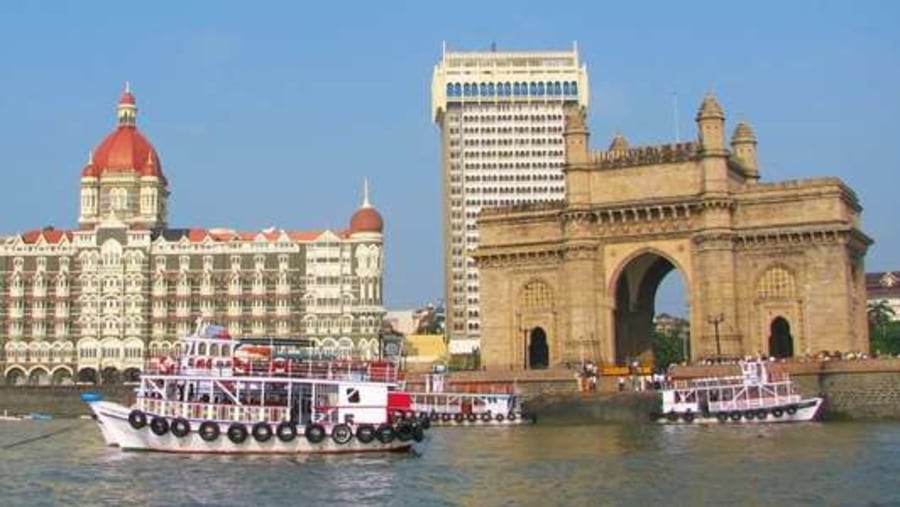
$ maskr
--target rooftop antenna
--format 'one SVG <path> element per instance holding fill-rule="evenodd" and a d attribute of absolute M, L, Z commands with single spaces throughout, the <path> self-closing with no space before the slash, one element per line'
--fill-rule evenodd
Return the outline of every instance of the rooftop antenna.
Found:
<path fill-rule="evenodd" d="M 495 41 L 492 41 L 490 47 L 491 52 L 496 52 L 497 50 L 497 45 Z"/>
<path fill-rule="evenodd" d="M 680 143 L 679 121 L 678 110 L 678 96 L 677 92 L 673 92 L 673 112 L 674 130 L 676 143 Z"/>
<path fill-rule="evenodd" d="M 445 58 L 446 58 L 447 48 L 447 43 L 445 39 L 443 42 L 442 40 L 442 57 Z"/>

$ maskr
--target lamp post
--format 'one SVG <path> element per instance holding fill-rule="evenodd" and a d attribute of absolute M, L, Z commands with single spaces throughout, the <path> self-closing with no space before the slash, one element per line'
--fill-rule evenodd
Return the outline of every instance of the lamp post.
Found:
<path fill-rule="evenodd" d="M 720 339 L 719 332 L 719 324 L 726 320 L 722 312 L 717 314 L 708 316 L 708 322 L 714 326 L 714 330 L 716 342 L 716 355 L 717 359 L 721 357 Z"/>

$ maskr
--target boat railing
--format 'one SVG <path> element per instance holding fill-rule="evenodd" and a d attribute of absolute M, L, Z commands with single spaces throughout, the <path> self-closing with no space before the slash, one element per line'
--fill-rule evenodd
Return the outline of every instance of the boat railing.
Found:
<path fill-rule="evenodd" d="M 269 377 L 282 377 L 308 379 L 365 381 L 391 383 L 396 383 L 402 379 L 398 366 L 392 362 L 382 361 L 320 361 L 279 358 L 261 360 L 220 357 L 222 358 L 209 357 L 185 358 L 169 356 L 154 356 L 146 359 L 144 372 L 153 375 L 175 375 L 232 377 L 234 376 Z"/>
<path fill-rule="evenodd" d="M 432 411 L 452 413 L 477 413 L 489 411 L 498 411 L 507 412 L 517 408 L 517 396 L 507 394 L 445 393 L 411 393 L 411 401 L 416 410 L 428 412 Z"/>
<path fill-rule="evenodd" d="M 231 421 L 251 423 L 262 421 L 285 421 L 290 420 L 290 410 L 284 406 L 273 406 L 241 405 L 220 403 L 186 402 L 175 400 L 156 399 L 151 397 L 138 397 L 136 405 L 142 411 L 153 414 L 168 417 L 180 417 L 196 420 Z"/>

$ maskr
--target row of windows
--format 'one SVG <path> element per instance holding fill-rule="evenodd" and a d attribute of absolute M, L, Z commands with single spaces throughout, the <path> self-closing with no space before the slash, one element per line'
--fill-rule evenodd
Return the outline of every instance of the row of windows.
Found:
<path fill-rule="evenodd" d="M 483 113 L 481 114 L 467 114 L 463 115 L 463 121 L 468 124 L 477 123 L 483 123 L 487 124 L 509 122 L 522 122 L 530 126 L 536 123 L 544 122 L 562 124 L 564 117 L 560 114 L 499 114 Z M 464 133 L 472 134 L 478 133 L 480 127 L 470 126 L 466 126 L 462 129 Z"/>
<path fill-rule="evenodd" d="M 508 82 L 456 83 L 447 83 L 446 88 L 447 97 L 489 97 L 498 96 L 502 97 L 511 96 L 578 96 L 578 83 L 574 81 L 546 81 L 548 82 L 540 81 L 536 82 L 518 82 L 512 83 Z"/>
<path fill-rule="evenodd" d="M 461 145 L 468 147 L 477 146 L 499 146 L 522 145 L 536 145 L 559 144 L 563 144 L 563 139 L 559 138 L 542 138 L 522 139 L 523 138 L 500 139 L 487 138 L 471 139 L 465 139 Z M 456 141 L 451 141 L 450 146 L 455 147 L 460 144 Z"/>
<path fill-rule="evenodd" d="M 466 150 L 464 154 L 467 158 L 510 158 L 527 156 L 536 157 L 562 157 L 564 153 L 562 150 L 540 150 L 524 151 L 502 150 L 474 150 L 470 151 Z M 451 158 L 459 158 L 457 153 L 450 153 Z M 519 153 L 519 155 L 514 155 L 514 153 Z"/>
<path fill-rule="evenodd" d="M 467 183 L 485 181 L 485 182 L 524 181 L 561 181 L 565 178 L 563 174 L 502 174 L 498 175 L 494 174 L 480 175 L 477 174 L 473 175 L 468 175 L 464 178 Z"/>

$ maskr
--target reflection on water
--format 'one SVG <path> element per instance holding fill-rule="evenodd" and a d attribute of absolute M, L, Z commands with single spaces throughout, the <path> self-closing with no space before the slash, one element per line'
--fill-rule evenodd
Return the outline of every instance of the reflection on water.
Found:
<path fill-rule="evenodd" d="M 104 446 L 97 429 L 89 424 L 72 431 L 0 451 L 0 487 L 4 505 L 100 504 L 135 505 L 314 505 L 337 502 L 358 505 L 680 505 L 688 503 L 746 505 L 884 505 L 900 503 L 900 496 L 895 492 L 896 470 L 900 469 L 900 424 L 815 423 L 794 425 L 684 427 L 647 425 L 539 425 L 513 428 L 449 428 L 432 430 L 419 455 L 407 454 L 313 456 L 188 456 L 124 452 Z M 57 430 L 73 421 L 0 423 L 0 447 Z"/>

